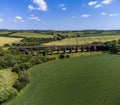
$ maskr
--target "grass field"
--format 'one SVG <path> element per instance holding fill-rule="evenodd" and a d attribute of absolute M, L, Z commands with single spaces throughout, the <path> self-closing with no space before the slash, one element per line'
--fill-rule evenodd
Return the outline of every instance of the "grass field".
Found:
<path fill-rule="evenodd" d="M 1 46 L 8 43 L 9 44 L 13 43 L 14 42 L 18 42 L 23 38 L 14 38 L 4 37 L 0 37 L 0 46 Z"/>
<path fill-rule="evenodd" d="M 3 35 L 11 33 L 7 31 L 3 32 L 0 31 L 0 35 Z"/>
<path fill-rule="evenodd" d="M 42 38 L 52 38 L 54 36 L 50 35 L 42 34 L 36 33 L 24 32 L 18 32 L 10 35 L 10 36 L 14 36 L 25 37 L 29 37 L 27 38 L 31 37 Z"/>
<path fill-rule="evenodd" d="M 61 41 L 56 41 L 43 44 L 46 45 L 68 45 L 81 44 L 90 44 L 91 42 L 98 41 L 104 42 L 107 41 L 116 40 L 120 39 L 120 35 L 110 35 L 108 36 L 94 36 L 84 37 L 70 38 L 65 39 Z"/>
<path fill-rule="evenodd" d="M 19 95 L 14 99 L 8 103 L 4 104 L 7 105 L 120 105 L 120 100 L 119 102 L 120 96 L 120 55 L 116 55 L 100 54 L 102 55 L 86 56 L 80 57 L 61 60 L 53 61 L 36 66 L 30 69 L 31 73 L 31 81 L 27 88 L 25 88 L 23 93 Z"/>

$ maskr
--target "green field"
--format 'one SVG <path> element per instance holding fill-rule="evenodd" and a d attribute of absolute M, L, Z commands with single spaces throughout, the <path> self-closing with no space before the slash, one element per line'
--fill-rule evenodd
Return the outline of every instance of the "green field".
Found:
<path fill-rule="evenodd" d="M 21 32 L 20 31 L 16 32 L 11 32 L 13 31 L 9 32 L 11 31 L 6 31 L 4 32 L 0 32 L 0 36 L 7 37 L 15 37 L 26 38 L 24 37 L 28 38 L 32 37 L 37 38 L 52 38 L 53 36 L 54 35 L 40 33 L 30 32 L 25 31 Z"/>
<path fill-rule="evenodd" d="M 19 42 L 22 38 L 14 38 L 4 37 L 0 37 L 0 46 L 4 45 L 5 44 L 10 44 L 15 42 Z"/>
<path fill-rule="evenodd" d="M 5 35 L 11 33 L 7 31 L 3 31 L 1 32 L 0 30 L 0 35 Z"/>
<path fill-rule="evenodd" d="M 25 88 L 23 93 L 19 94 L 15 99 L 4 105 L 120 105 L 120 100 L 119 102 L 120 96 L 120 56 L 116 55 L 100 54 L 101 55 L 87 56 L 79 57 L 53 61 L 36 66 L 30 69 L 31 73 L 31 81 L 27 88 Z"/>
<path fill-rule="evenodd" d="M 29 37 L 42 38 L 52 38 L 54 36 L 45 34 L 34 33 L 30 32 L 32 33 L 28 32 L 17 32 L 10 35 L 11 36 L 16 36 L 21 37 L 25 37 L 29 38 Z"/>
<path fill-rule="evenodd" d="M 46 45 L 70 45 L 83 44 L 89 44 L 95 41 L 99 41 L 103 42 L 108 41 L 116 40 L 120 39 L 120 35 L 111 35 L 107 36 L 95 36 L 83 37 L 69 38 L 59 41 L 56 41 L 43 44 Z"/>

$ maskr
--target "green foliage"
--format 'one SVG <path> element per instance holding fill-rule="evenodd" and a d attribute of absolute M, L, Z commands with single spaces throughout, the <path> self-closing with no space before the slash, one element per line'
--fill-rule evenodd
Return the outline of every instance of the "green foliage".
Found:
<path fill-rule="evenodd" d="M 70 58 L 70 55 L 66 55 L 66 58 Z"/>
<path fill-rule="evenodd" d="M 15 91 L 10 90 L 10 92 L 6 90 L 1 89 L 1 85 L 0 88 L 0 93 L 1 93 L 0 100 L 0 104 L 4 102 L 6 102 L 12 98 L 12 97 L 16 96 L 17 92 L 17 90 L 19 91 L 25 87 L 29 82 L 30 81 L 29 74 L 27 70 L 31 67 L 37 64 L 38 64 L 52 60 L 56 59 L 53 57 L 49 57 L 41 55 L 33 54 L 35 55 L 31 54 L 24 54 L 20 52 L 17 51 L 11 47 L 11 48 L 7 49 L 6 50 L 4 46 L 4 48 L 0 48 L 0 58 L 1 56 L 0 63 L 0 70 L 3 69 L 11 68 L 9 69 L 11 70 L 12 68 L 12 72 L 14 72 L 18 74 L 18 78 L 14 84 L 13 85 L 14 88 L 12 89 Z M 2 90 L 3 90 L 2 93 L 1 90 Z M 2 81 L 4 81 L 3 79 Z"/>
<path fill-rule="evenodd" d="M 112 41 L 102 42 L 94 42 L 91 44 L 100 44 L 101 45 L 99 49 L 99 50 L 103 51 L 107 51 L 107 52 L 115 54 L 114 53 L 116 54 L 120 52 L 120 42 L 119 44 L 120 40 L 117 41 L 115 40 Z"/>
<path fill-rule="evenodd" d="M 14 73 L 13 73 L 9 70 L 1 70 L 0 73 L 0 103 L 2 103 L 8 101 L 17 95 L 17 90 L 12 87 L 12 86 L 16 80 L 17 79 L 17 75 Z"/>
<path fill-rule="evenodd" d="M 8 47 L 8 48 L 12 46 L 9 44 L 4 44 L 3 48 L 4 47 Z"/>
<path fill-rule="evenodd" d="M 16 96 L 17 96 L 17 91 L 15 89 L 11 88 L 9 90 L 5 90 L 0 93 L 0 103 L 6 102 L 11 100 L 12 99 Z"/>
<path fill-rule="evenodd" d="M 64 54 L 60 54 L 59 57 L 61 59 L 65 58 L 65 55 Z"/>
<path fill-rule="evenodd" d="M 31 63 L 25 62 L 27 63 L 23 63 L 15 65 L 12 69 L 13 72 L 19 73 L 20 72 L 28 69 L 32 66 Z"/>
<path fill-rule="evenodd" d="M 69 58 L 70 58 L 70 55 L 66 54 L 68 55 L 60 54 L 59 57 L 60 59 Z"/>
<path fill-rule="evenodd" d="M 30 80 L 29 77 L 30 79 L 30 77 L 28 72 L 26 71 L 20 71 L 18 74 L 18 79 L 13 86 L 15 88 L 19 91 L 25 87 L 27 83 L 28 84 Z"/>

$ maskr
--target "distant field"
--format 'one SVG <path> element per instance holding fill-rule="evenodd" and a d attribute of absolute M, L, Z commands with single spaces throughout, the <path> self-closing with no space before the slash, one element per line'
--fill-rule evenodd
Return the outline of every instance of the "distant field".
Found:
<path fill-rule="evenodd" d="M 9 36 L 14 36 L 25 37 L 29 37 L 27 38 L 31 37 L 42 38 L 50 38 L 54 36 L 50 35 L 42 34 L 36 33 L 24 32 L 16 32 L 18 33 L 14 33 Z"/>
<path fill-rule="evenodd" d="M 9 34 L 11 32 L 6 31 L 4 32 L 0 32 L 0 35 Z"/>
<path fill-rule="evenodd" d="M 23 38 L 14 38 L 4 37 L 0 37 L 0 46 L 1 46 L 8 43 L 9 44 L 14 42 L 18 42 Z"/>
<path fill-rule="evenodd" d="M 4 105 L 120 105 L 120 100 L 119 102 L 120 96 L 120 55 L 109 55 L 105 54 L 107 55 L 102 55 L 86 56 L 80 57 L 61 60 L 53 61 L 36 66 L 30 69 L 31 71 L 31 81 L 28 87 L 24 89 L 24 93 L 23 93 L 19 95 L 14 99 L 6 104 Z"/>
<path fill-rule="evenodd" d="M 116 40 L 120 39 L 120 35 L 110 35 L 108 36 L 94 36 L 84 37 L 70 38 L 65 39 L 61 41 L 56 41 L 43 44 L 46 45 L 67 45 L 80 44 L 90 44 L 91 42 L 98 41 L 104 42 L 107 41 Z"/>

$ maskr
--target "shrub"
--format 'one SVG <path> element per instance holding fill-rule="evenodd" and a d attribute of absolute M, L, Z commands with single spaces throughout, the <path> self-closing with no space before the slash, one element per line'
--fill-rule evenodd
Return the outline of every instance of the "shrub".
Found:
<path fill-rule="evenodd" d="M 64 54 L 60 54 L 59 58 L 61 59 L 65 58 L 65 55 Z"/>
<path fill-rule="evenodd" d="M 66 58 L 70 58 L 70 55 L 66 55 Z"/>
<path fill-rule="evenodd" d="M 18 91 L 25 87 L 27 84 L 28 82 L 29 84 L 30 78 L 29 80 L 29 75 L 27 71 L 20 71 L 18 74 L 18 80 L 14 83 L 13 87 L 17 89 Z"/>
<path fill-rule="evenodd" d="M 12 46 L 8 44 L 4 44 L 3 48 L 4 47 L 10 47 Z"/>

